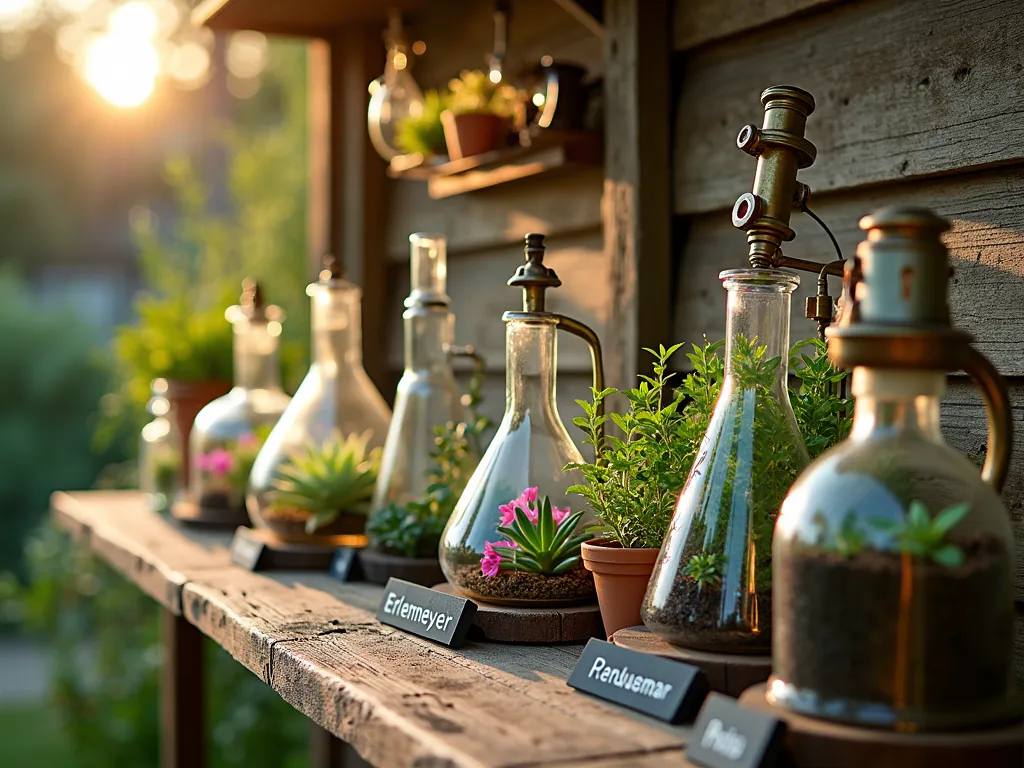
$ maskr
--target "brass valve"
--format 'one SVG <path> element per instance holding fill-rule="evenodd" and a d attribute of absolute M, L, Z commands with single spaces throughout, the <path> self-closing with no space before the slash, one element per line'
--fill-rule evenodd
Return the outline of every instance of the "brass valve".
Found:
<path fill-rule="evenodd" d="M 797 180 L 797 171 L 813 164 L 817 149 L 804 136 L 807 117 L 813 112 L 815 105 L 812 95 L 799 88 L 788 86 L 774 86 L 765 90 L 760 97 L 765 110 L 763 126 L 746 125 L 739 132 L 736 142 L 740 149 L 758 159 L 752 191 L 741 195 L 733 206 L 732 221 L 734 226 L 746 232 L 749 249 L 748 258 L 755 268 L 781 267 L 781 243 L 794 239 L 795 233 L 790 226 L 791 210 L 806 208 L 810 193 L 809 187 Z"/>

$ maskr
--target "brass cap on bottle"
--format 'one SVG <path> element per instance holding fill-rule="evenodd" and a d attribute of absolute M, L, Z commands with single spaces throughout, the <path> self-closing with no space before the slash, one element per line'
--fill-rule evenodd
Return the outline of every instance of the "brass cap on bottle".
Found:
<path fill-rule="evenodd" d="M 507 282 L 508 286 L 523 288 L 523 312 L 545 312 L 545 291 L 549 288 L 558 287 L 562 284 L 554 270 L 543 265 L 545 250 L 543 234 L 530 233 L 525 236 L 525 263 L 518 267 L 514 275 Z"/>

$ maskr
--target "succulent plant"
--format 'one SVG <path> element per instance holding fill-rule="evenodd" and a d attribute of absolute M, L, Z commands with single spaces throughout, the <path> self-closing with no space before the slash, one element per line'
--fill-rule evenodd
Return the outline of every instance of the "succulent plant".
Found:
<path fill-rule="evenodd" d="M 308 534 L 332 522 L 343 512 L 351 514 L 367 514 L 380 466 L 380 448 L 368 450 L 369 432 L 358 435 L 353 434 L 343 438 L 338 432 L 322 444 L 311 444 L 295 454 L 279 469 L 272 484 L 276 505 L 294 507 L 311 513 L 305 524 Z"/>
<path fill-rule="evenodd" d="M 958 567 L 964 563 L 964 553 L 957 545 L 947 542 L 947 533 L 966 516 L 970 506 L 967 502 L 946 508 L 932 517 L 923 503 L 915 500 L 911 503 L 904 519 L 898 521 L 880 520 L 871 521 L 876 528 L 892 536 L 897 550 L 903 554 L 930 560 L 947 567 Z"/>
<path fill-rule="evenodd" d="M 694 554 L 688 561 L 682 572 L 687 577 L 701 586 L 718 583 L 721 581 L 726 559 L 723 555 L 714 553 Z"/>

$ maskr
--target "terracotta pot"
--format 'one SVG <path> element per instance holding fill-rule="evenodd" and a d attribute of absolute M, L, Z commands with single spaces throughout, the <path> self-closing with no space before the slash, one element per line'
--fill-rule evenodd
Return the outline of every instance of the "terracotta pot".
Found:
<path fill-rule="evenodd" d="M 447 148 L 451 159 L 457 160 L 485 153 L 497 149 L 503 145 L 506 133 L 506 121 L 497 115 L 486 113 L 476 113 L 454 114 L 446 110 L 441 116 Z"/>
<path fill-rule="evenodd" d="M 660 548 L 624 548 L 606 539 L 597 539 L 583 543 L 581 548 L 583 564 L 593 573 L 603 624 L 608 637 L 620 629 L 642 624 L 641 607 L 652 572 L 659 553 Z"/>
<path fill-rule="evenodd" d="M 367 548 L 360 551 L 360 559 L 365 580 L 371 583 L 385 585 L 391 576 L 428 587 L 445 581 L 438 558 L 408 558 L 381 552 Z"/>
<path fill-rule="evenodd" d="M 183 487 L 187 487 L 189 482 L 190 462 L 189 440 L 194 420 L 201 409 L 211 401 L 227 393 L 233 387 L 230 381 L 210 380 L 195 382 L 187 382 L 168 380 L 167 398 L 170 402 L 172 415 L 181 437 L 181 480 Z"/>

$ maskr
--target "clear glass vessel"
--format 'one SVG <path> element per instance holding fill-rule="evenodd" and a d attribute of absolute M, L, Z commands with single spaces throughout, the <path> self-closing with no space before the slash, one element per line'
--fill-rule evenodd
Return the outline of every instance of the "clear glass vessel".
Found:
<path fill-rule="evenodd" d="M 650 582 L 641 612 L 645 625 L 669 642 L 692 648 L 727 653 L 766 653 L 771 645 L 772 596 L 771 585 L 771 538 L 780 505 L 793 481 L 809 462 L 789 398 L 787 382 L 791 294 L 800 281 L 795 275 L 779 270 L 744 269 L 723 272 L 720 276 L 728 292 L 725 376 L 708 428 L 680 498 Z"/>
<path fill-rule="evenodd" d="M 774 540 L 775 624 L 769 702 L 812 716 L 902 731 L 959 729 L 995 725 L 1021 716 L 1013 669 L 1013 537 L 1008 514 L 998 495 L 1008 463 L 1011 425 L 1005 386 L 991 365 L 969 346 L 970 337 L 950 327 L 946 296 L 949 264 L 938 236 L 948 225 L 927 211 L 888 208 L 860 222 L 871 234 L 859 250 L 864 278 L 857 291 L 860 318 L 847 327 L 829 328 L 830 353 L 839 365 L 853 366 L 854 421 L 850 437 L 819 457 L 795 483 L 783 505 Z M 940 403 L 947 371 L 965 369 L 981 383 L 990 419 L 984 482 L 976 466 L 944 441 L 940 428 Z"/>
<path fill-rule="evenodd" d="M 246 493 L 250 472 L 259 450 L 290 401 L 281 386 L 278 349 L 284 313 L 276 306 L 267 306 L 260 286 L 252 278 L 244 282 L 240 305 L 229 307 L 225 314 L 233 329 L 234 386 L 228 393 L 205 406 L 196 417 L 190 437 L 191 468 L 188 493 L 187 511 L 175 509 L 175 514 L 193 521 L 232 526 L 247 524 Z"/>
<path fill-rule="evenodd" d="M 506 409 L 495 435 L 460 498 L 444 532 L 440 548 L 442 570 L 450 583 L 462 594 L 482 601 L 512 605 L 553 605 L 591 602 L 595 596 L 592 575 L 577 560 L 567 562 L 559 573 L 548 569 L 488 569 L 488 561 L 507 538 L 499 529 L 518 505 L 535 524 L 545 496 L 553 508 L 553 523 L 571 521 L 571 512 L 582 512 L 571 532 L 574 537 L 597 520 L 577 495 L 570 498 L 567 488 L 583 479 L 578 471 L 563 471 L 567 464 L 581 461 L 581 455 L 570 438 L 559 415 L 555 399 L 557 329 L 561 326 L 588 339 L 594 352 L 596 385 L 603 387 L 599 344 L 592 331 L 572 320 L 543 310 L 543 289 L 561 285 L 553 271 L 542 266 L 543 236 L 527 235 L 527 263 L 508 284 L 524 288 L 524 312 L 506 312 Z"/>
<path fill-rule="evenodd" d="M 250 517 L 257 527 L 268 529 L 282 541 L 311 541 L 328 544 L 339 536 L 362 532 L 379 464 L 379 449 L 384 441 L 392 414 L 362 366 L 360 289 L 343 279 L 339 261 L 329 256 L 319 282 L 310 284 L 313 362 L 296 393 L 256 457 L 250 477 L 247 499 Z M 353 440 L 370 451 L 353 450 Z M 345 508 L 329 508 L 335 502 L 346 504 Z"/>
<path fill-rule="evenodd" d="M 391 503 L 404 504 L 421 496 L 430 482 L 428 471 L 433 465 L 431 454 L 435 446 L 435 427 L 464 421 L 467 415 L 451 364 L 454 318 L 446 291 L 446 242 L 443 235 L 416 233 L 411 235 L 411 292 L 405 303 L 407 308 L 403 314 L 405 367 L 396 392 L 393 416 L 384 446 L 381 467 L 372 505 L 375 510 Z"/>
<path fill-rule="evenodd" d="M 155 418 L 144 426 L 141 432 L 138 464 L 139 470 L 139 487 L 145 494 L 150 507 L 155 511 L 162 513 L 169 511 L 179 486 L 181 465 L 181 438 L 174 421 L 170 416 L 170 403 L 166 395 L 168 387 L 167 379 L 157 378 L 151 384 L 151 396 L 146 409 Z"/>
<path fill-rule="evenodd" d="M 392 11 L 386 40 L 387 54 L 384 74 L 371 82 L 368 90 L 371 95 L 367 112 L 368 131 L 373 147 L 384 160 L 390 160 L 400 154 L 396 141 L 397 126 L 407 117 L 419 117 L 422 113 L 424 103 L 423 94 L 411 73 L 411 58 L 402 28 L 401 17 L 396 11 Z"/>

